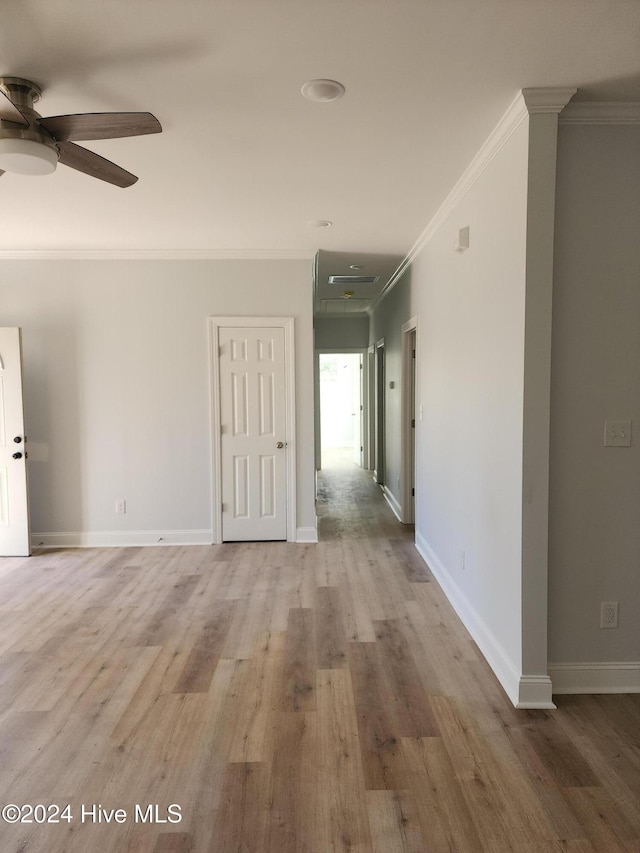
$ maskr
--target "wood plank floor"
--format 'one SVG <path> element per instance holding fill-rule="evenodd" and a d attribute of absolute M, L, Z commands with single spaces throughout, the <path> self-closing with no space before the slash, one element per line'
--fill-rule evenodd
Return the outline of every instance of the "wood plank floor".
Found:
<path fill-rule="evenodd" d="M 558 697 L 558 711 L 515 712 L 411 543 L 413 533 L 397 523 L 368 476 L 352 466 L 325 472 L 321 477 L 319 545 L 256 543 L 215 546 L 44 551 L 28 560 L 0 560 L 0 785 L 2 804 L 69 805 L 70 823 L 0 823 L 1 853 L 392 853 L 640 853 L 640 696 Z M 180 806 L 181 822 L 171 823 L 171 804 Z"/>

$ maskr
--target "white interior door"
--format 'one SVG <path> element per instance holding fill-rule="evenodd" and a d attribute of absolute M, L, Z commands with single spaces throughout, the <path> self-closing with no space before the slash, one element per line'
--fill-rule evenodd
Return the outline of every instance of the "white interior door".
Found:
<path fill-rule="evenodd" d="M 21 330 L 17 328 L 0 328 L 0 556 L 28 556 L 30 552 L 30 536 L 27 477 L 22 386 Z"/>
<path fill-rule="evenodd" d="M 286 416 L 285 395 L 285 331 L 278 327 L 220 327 L 219 340 L 222 495 L 222 540 L 229 541 L 287 540 Z"/>

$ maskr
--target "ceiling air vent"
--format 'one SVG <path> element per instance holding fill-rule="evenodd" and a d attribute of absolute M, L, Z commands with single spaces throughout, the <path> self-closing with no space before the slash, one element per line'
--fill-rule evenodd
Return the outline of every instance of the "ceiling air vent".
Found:
<path fill-rule="evenodd" d="M 347 285 L 356 284 L 374 284 L 379 280 L 379 276 L 353 275 L 331 275 L 328 279 L 329 284 Z"/>

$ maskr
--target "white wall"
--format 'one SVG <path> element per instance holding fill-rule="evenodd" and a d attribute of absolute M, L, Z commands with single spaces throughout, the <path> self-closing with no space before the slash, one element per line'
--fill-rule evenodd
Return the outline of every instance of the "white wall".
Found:
<path fill-rule="evenodd" d="M 56 261 L 3 260 L 0 284 L 1 323 L 23 327 L 26 423 L 28 432 L 32 527 L 35 533 L 90 534 L 114 531 L 114 541 L 143 531 L 181 531 L 184 540 L 204 541 L 212 526 L 211 484 L 210 374 L 207 318 L 212 315 L 294 316 L 296 341 L 297 466 L 297 527 L 315 528 L 313 441 L 313 372 L 311 264 L 305 261 Z M 127 499 L 127 515 L 113 513 L 116 498 Z"/>
<path fill-rule="evenodd" d="M 556 664 L 640 661 L 640 237 L 640 127 L 561 126 L 559 138 L 555 273 L 554 278 L 549 587 L 550 594 L 549 657 Z M 634 427 L 633 446 L 625 450 L 602 447 L 605 419 L 631 419 Z M 600 601 L 620 601 L 619 629 L 600 630 Z M 590 675 L 584 670 L 580 688 L 595 687 L 606 672 L 597 668 Z M 636 690 L 640 679 L 636 668 Z"/>
<path fill-rule="evenodd" d="M 318 317 L 314 319 L 315 341 L 315 348 L 319 350 L 342 350 L 346 351 L 359 348 L 364 349 L 368 344 L 369 317 L 352 317 L 346 316 L 342 318 L 326 318 Z"/>
<path fill-rule="evenodd" d="M 384 331 L 399 359 L 392 359 L 388 380 L 400 377 L 400 324 L 417 316 L 416 544 L 512 699 L 519 707 L 551 707 L 551 682 L 547 674 L 547 539 L 552 275 L 557 113 L 574 91 L 569 89 L 527 90 L 512 106 L 447 199 L 413 251 L 404 277 L 378 307 L 372 322 L 371 340 Z M 400 404 L 387 406 L 387 429 L 392 441 L 400 435 Z M 454 252 L 454 238 L 465 225 L 470 228 L 470 248 L 465 253 Z M 398 445 L 386 449 L 395 478 Z"/>
<path fill-rule="evenodd" d="M 423 406 L 423 418 L 416 423 L 416 540 L 444 580 L 470 627 L 484 641 L 485 651 L 504 679 L 514 680 L 522 667 L 521 603 L 524 336 L 528 129 L 523 123 L 431 239 L 413 264 L 410 313 L 419 317 L 417 407 Z M 453 239 L 459 228 L 469 225 L 471 248 L 464 254 L 453 252 Z M 465 551 L 465 568 L 461 566 L 461 551 Z"/>

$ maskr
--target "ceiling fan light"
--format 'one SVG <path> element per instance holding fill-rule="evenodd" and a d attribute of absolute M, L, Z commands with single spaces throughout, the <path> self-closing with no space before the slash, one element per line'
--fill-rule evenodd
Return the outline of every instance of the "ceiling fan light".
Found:
<path fill-rule="evenodd" d="M 56 149 L 37 141 L 23 138 L 0 138 L 0 169 L 4 171 L 27 175 L 40 175 L 49 174 L 55 171 L 58 160 L 58 155 Z"/>

